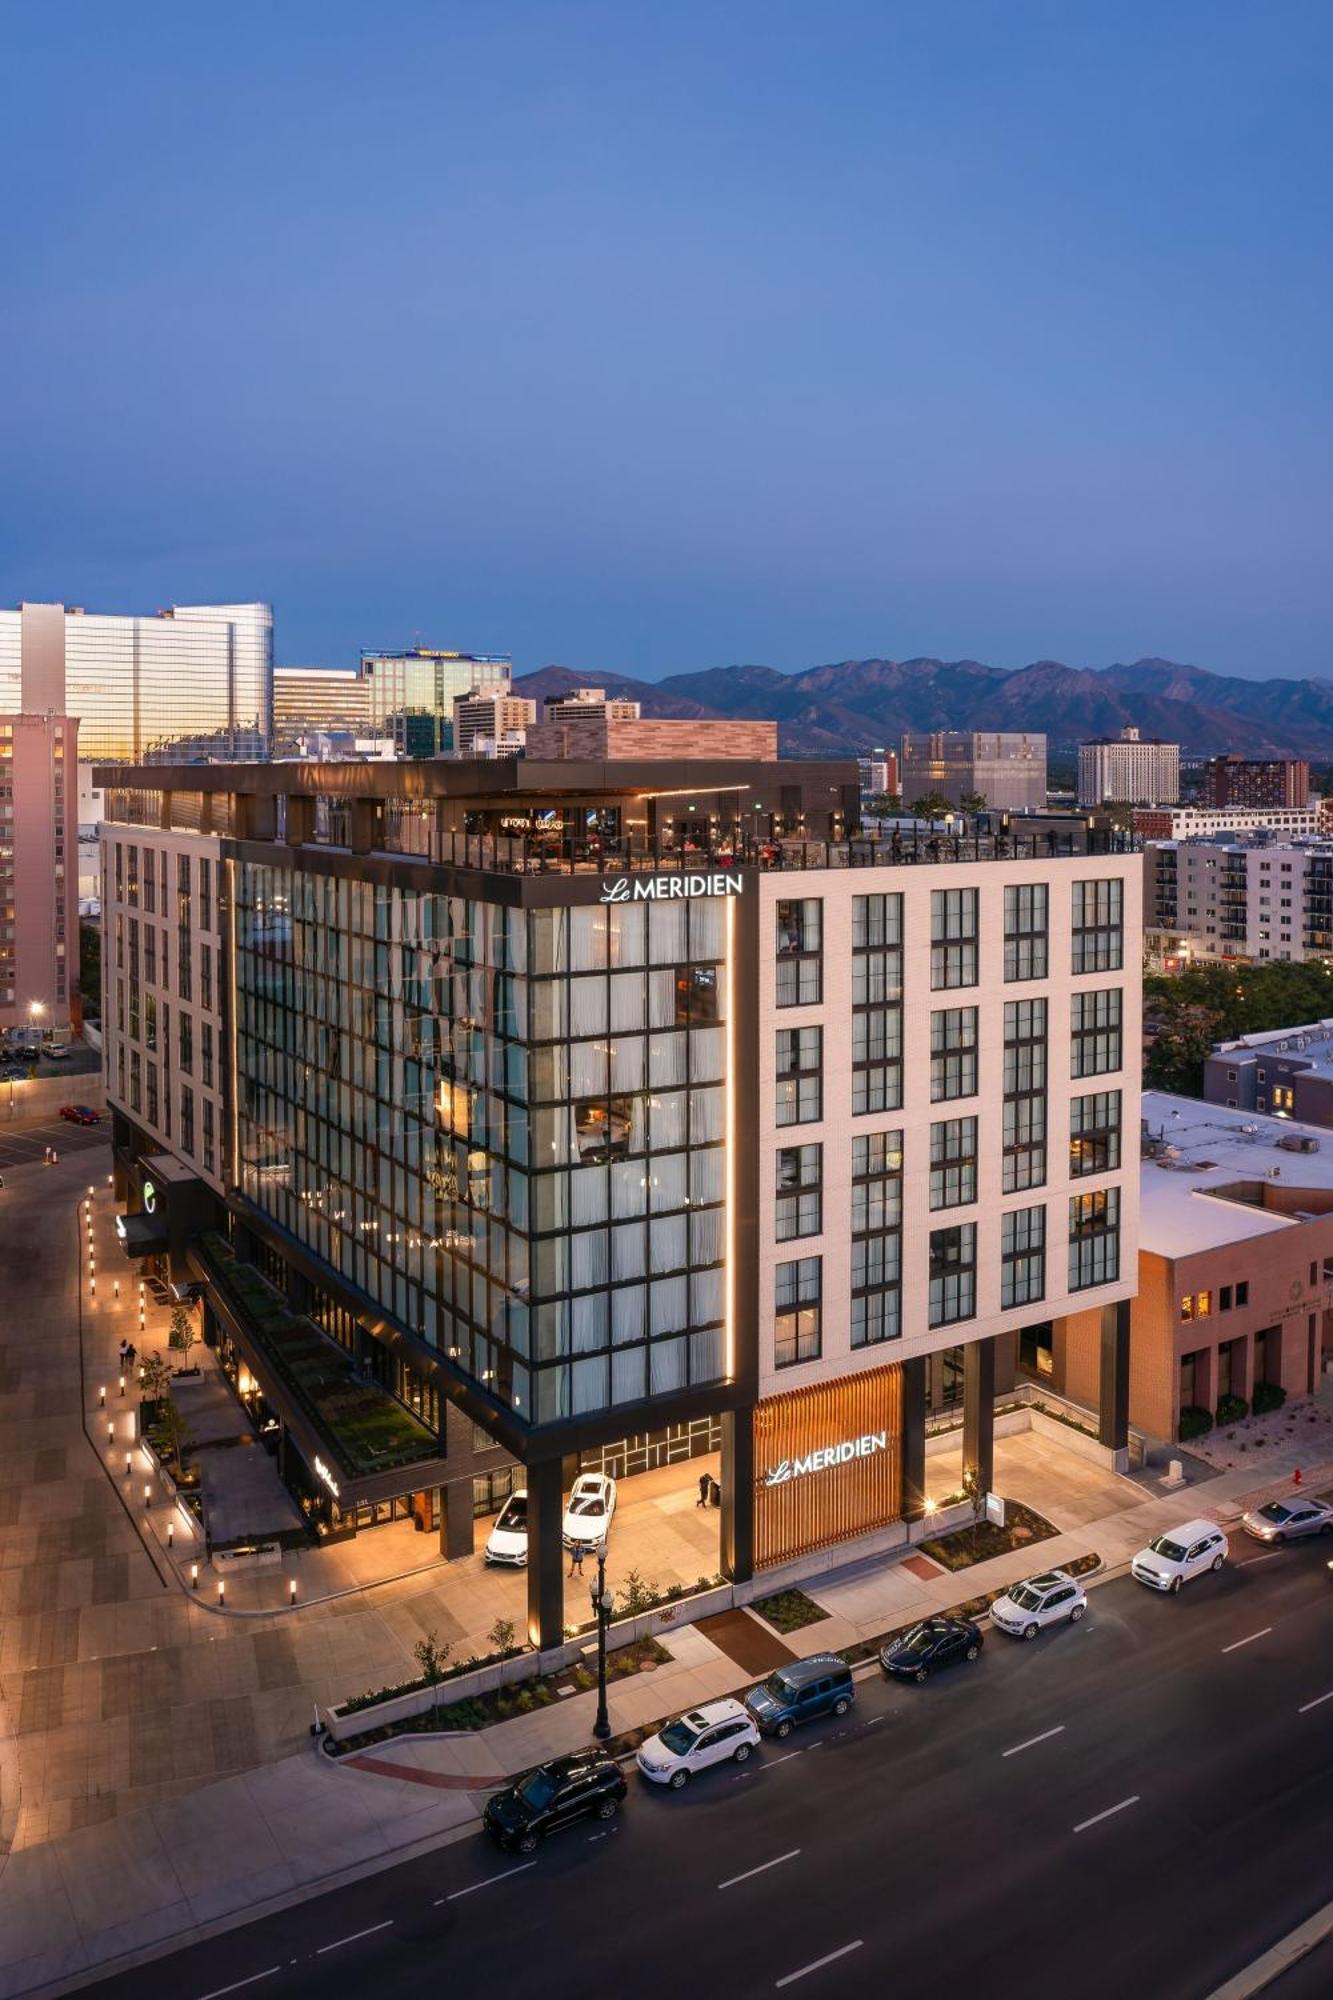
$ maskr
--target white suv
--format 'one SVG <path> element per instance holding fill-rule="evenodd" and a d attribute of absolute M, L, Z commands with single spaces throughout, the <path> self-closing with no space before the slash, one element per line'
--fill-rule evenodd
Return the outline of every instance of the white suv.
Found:
<path fill-rule="evenodd" d="M 727 1698 L 703 1705 L 666 1725 L 659 1733 L 646 1739 L 637 1752 L 637 1767 L 648 1781 L 681 1790 L 695 1773 L 725 1761 L 745 1762 L 760 1741 L 760 1732 L 741 1702 Z"/>
<path fill-rule="evenodd" d="M 1158 1591 L 1178 1592 L 1184 1581 L 1209 1571 L 1220 1570 L 1229 1551 L 1228 1539 L 1213 1521 L 1198 1519 L 1169 1530 L 1156 1538 L 1132 1559 L 1131 1572 L 1135 1579 Z"/>
<path fill-rule="evenodd" d="M 1086 1612 L 1086 1595 L 1079 1583 L 1065 1572 L 1054 1570 L 1012 1587 L 990 1606 L 992 1624 L 1010 1635 L 1033 1641 L 1046 1626 L 1065 1621 L 1078 1622 Z"/>

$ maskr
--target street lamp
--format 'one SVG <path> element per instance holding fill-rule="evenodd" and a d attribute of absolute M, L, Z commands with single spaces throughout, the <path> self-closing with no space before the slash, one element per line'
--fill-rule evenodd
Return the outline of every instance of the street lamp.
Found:
<path fill-rule="evenodd" d="M 597 1650 L 598 1706 L 593 1728 L 594 1737 L 604 1742 L 611 1734 L 607 1703 L 606 1638 L 613 1600 L 607 1593 L 605 1585 L 605 1567 L 608 1550 L 607 1540 L 603 1538 L 595 1546 L 597 1565 L 597 1581 L 590 1595 L 597 1622 Z"/>

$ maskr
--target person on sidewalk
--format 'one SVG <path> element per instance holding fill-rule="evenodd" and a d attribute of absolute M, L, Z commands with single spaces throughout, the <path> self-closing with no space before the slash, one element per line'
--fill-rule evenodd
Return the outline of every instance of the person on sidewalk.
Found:
<path fill-rule="evenodd" d="M 122 1372 L 127 1367 L 129 1353 L 129 1344 L 127 1338 L 122 1337 L 119 1348 L 119 1361 Z"/>
<path fill-rule="evenodd" d="M 705 1472 L 700 1475 L 698 1483 L 699 1491 L 699 1496 L 696 1504 L 697 1508 L 704 1508 L 708 1506 L 711 1480 L 709 1473 Z"/>
<path fill-rule="evenodd" d="M 575 1543 L 570 1550 L 570 1567 L 568 1575 L 571 1579 L 576 1575 L 582 1575 L 586 1551 L 582 1544 Z"/>

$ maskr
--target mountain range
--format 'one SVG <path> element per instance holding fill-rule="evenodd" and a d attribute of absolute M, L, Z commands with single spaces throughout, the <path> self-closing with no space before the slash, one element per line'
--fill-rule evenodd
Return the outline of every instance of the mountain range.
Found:
<path fill-rule="evenodd" d="M 967 728 L 1045 732 L 1052 753 L 1067 752 L 1080 741 L 1137 724 L 1143 735 L 1178 742 L 1186 754 L 1296 755 L 1318 760 L 1333 758 L 1333 680 L 1246 680 L 1155 657 L 1092 671 L 1045 659 L 1011 671 L 971 660 L 873 658 L 824 664 L 790 675 L 762 665 L 737 665 L 675 675 L 656 682 L 550 666 L 516 679 L 514 692 L 542 700 L 589 683 L 640 703 L 644 717 L 777 720 L 783 755 L 845 757 L 880 745 L 894 748 L 904 730 Z"/>

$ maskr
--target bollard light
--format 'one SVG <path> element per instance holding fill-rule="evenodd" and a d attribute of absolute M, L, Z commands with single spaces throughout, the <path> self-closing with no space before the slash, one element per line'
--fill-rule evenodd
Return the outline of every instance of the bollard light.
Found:
<path fill-rule="evenodd" d="M 191 1566 L 191 1588 L 197 1590 L 198 1580 L 199 1566 L 197 1562 L 193 1562 Z"/>
<path fill-rule="evenodd" d="M 106 1389 L 104 1384 L 99 1389 L 99 1407 L 105 1407 L 106 1397 Z"/>
<path fill-rule="evenodd" d="M 128 1450 L 125 1455 L 125 1471 L 127 1478 L 132 1473 L 132 1454 Z"/>
<path fill-rule="evenodd" d="M 167 1546 L 169 1550 L 173 1547 L 174 1539 L 174 1519 L 169 1518 L 167 1523 L 166 1534 Z"/>
<path fill-rule="evenodd" d="M 289 1602 L 294 1606 L 297 1598 L 297 1583 L 295 1578 L 291 1578 L 289 1586 Z"/>
<path fill-rule="evenodd" d="M 219 1579 L 217 1587 L 217 1595 L 218 1603 L 221 1608 L 225 1603 L 225 1584 L 223 1580 Z"/>
<path fill-rule="evenodd" d="M 151 1486 L 149 1482 L 145 1482 L 144 1487 L 144 1499 L 145 1509 L 149 1508 L 151 1504 Z"/>
<path fill-rule="evenodd" d="M 107 1426 L 108 1440 L 108 1444 L 114 1444 L 115 1438 L 115 1430 L 114 1423 L 109 1421 Z"/>
<path fill-rule="evenodd" d="M 121 1396 L 123 1397 L 125 1392 L 125 1376 L 122 1374 L 119 1378 L 119 1391 Z"/>
<path fill-rule="evenodd" d="M 113 1298 L 118 1301 L 119 1295 L 119 1279 L 113 1281 Z"/>

